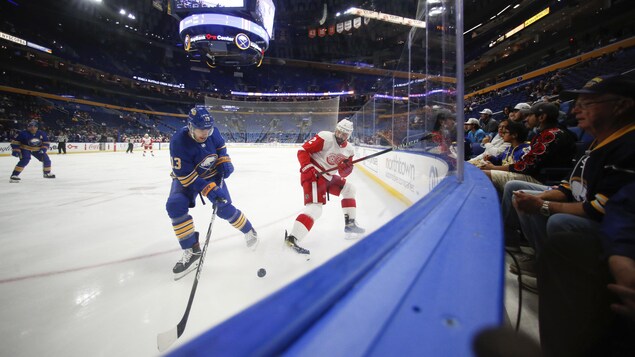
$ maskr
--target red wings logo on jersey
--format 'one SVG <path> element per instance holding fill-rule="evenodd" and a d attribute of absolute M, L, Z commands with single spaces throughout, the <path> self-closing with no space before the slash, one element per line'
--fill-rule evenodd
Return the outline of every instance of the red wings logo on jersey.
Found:
<path fill-rule="evenodd" d="M 338 165 L 340 161 L 347 159 L 347 157 L 341 154 L 337 153 L 330 153 L 326 158 L 326 162 L 330 165 L 334 166 Z"/>

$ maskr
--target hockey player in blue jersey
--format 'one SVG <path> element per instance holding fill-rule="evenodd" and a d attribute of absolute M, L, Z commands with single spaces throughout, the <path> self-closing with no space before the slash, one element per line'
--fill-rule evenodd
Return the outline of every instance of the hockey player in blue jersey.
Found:
<path fill-rule="evenodd" d="M 200 193 L 217 205 L 217 216 L 227 221 L 234 227 L 244 233 L 247 247 L 255 249 L 258 242 L 257 234 L 252 225 L 242 212 L 233 205 L 226 182 L 221 183 L 221 178 L 226 179 L 233 173 L 234 167 L 228 154 L 224 139 L 218 129 L 214 127 L 214 120 L 204 106 L 197 106 L 190 110 L 188 118 L 188 125 L 177 131 L 170 142 L 170 153 L 172 164 L 172 175 L 173 179 L 170 193 L 166 205 L 167 212 L 172 221 L 174 231 L 184 252 L 181 260 L 172 268 L 177 280 L 197 267 L 201 252 L 199 244 L 199 233 L 195 231 L 193 220 L 188 213 L 189 208 L 195 207 L 196 196 Z"/>
<path fill-rule="evenodd" d="M 20 183 L 19 175 L 28 164 L 33 156 L 43 163 L 43 178 L 55 178 L 55 174 L 51 174 L 51 161 L 47 153 L 50 143 L 47 134 L 43 131 L 38 129 L 38 125 L 37 121 L 28 122 L 27 130 L 21 131 L 11 143 L 12 151 L 12 156 L 19 158 L 19 162 L 15 167 L 10 178 L 11 183 Z"/>

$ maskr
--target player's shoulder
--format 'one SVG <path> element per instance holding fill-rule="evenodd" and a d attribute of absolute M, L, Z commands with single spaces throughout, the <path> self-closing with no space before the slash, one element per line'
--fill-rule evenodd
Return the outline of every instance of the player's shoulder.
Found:
<path fill-rule="evenodd" d="M 317 135 L 315 135 L 325 140 L 329 140 L 334 138 L 334 136 L 333 132 L 329 131 L 322 131 L 318 132 Z"/>
<path fill-rule="evenodd" d="M 178 129 L 173 136 L 171 141 L 178 141 L 176 142 L 182 141 L 189 136 L 189 129 L 188 131 L 187 127 L 183 127 L 179 129 Z"/>
<path fill-rule="evenodd" d="M 178 148 L 182 148 L 186 146 L 188 146 L 189 140 L 189 133 L 186 127 L 179 129 L 173 136 L 170 142 L 170 147 L 171 149 Z"/>

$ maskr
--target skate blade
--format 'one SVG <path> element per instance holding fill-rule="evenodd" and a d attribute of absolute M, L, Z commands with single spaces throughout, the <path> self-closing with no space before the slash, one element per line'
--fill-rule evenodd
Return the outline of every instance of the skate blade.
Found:
<path fill-rule="evenodd" d="M 257 248 L 260 242 L 259 238 L 253 245 L 249 246 L 247 246 L 248 249 L 252 251 L 256 251 Z"/>
<path fill-rule="evenodd" d="M 300 247 L 296 245 L 295 246 L 287 243 L 288 242 L 284 242 L 284 246 L 289 248 L 293 252 L 295 256 L 299 256 L 300 257 L 305 258 L 306 261 L 309 261 L 311 256 L 310 251 L 304 248 Z"/>
<path fill-rule="evenodd" d="M 197 269 L 198 265 L 198 261 L 197 263 L 192 265 L 191 267 L 186 270 L 180 273 L 176 274 L 174 274 L 174 281 L 177 281 L 186 276 L 193 271 Z"/>

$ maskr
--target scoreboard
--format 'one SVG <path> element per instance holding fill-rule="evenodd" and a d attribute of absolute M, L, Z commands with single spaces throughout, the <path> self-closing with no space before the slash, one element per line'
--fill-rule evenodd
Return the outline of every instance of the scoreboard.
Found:
<path fill-rule="evenodd" d="M 260 65 L 272 37 L 275 12 L 275 6 L 271 0 L 171 0 L 170 7 L 171 14 L 180 20 L 179 33 L 184 45 L 184 49 L 191 54 L 194 60 L 206 62 L 211 68 L 219 65 L 226 66 Z"/>

